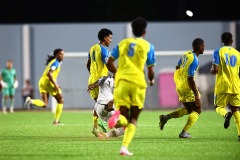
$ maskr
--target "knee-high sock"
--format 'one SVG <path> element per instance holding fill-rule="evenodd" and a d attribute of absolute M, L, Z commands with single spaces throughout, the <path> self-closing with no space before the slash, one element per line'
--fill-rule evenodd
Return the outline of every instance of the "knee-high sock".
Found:
<path fill-rule="evenodd" d="M 33 104 L 36 106 L 43 108 L 45 104 L 44 103 L 42 100 L 38 99 L 32 99 L 31 102 Z"/>
<path fill-rule="evenodd" d="M 215 110 L 218 114 L 223 116 L 224 117 L 226 115 L 227 111 L 224 107 L 217 107 Z"/>
<path fill-rule="evenodd" d="M 234 118 L 237 128 L 238 132 L 238 136 L 240 136 L 240 112 L 238 111 L 237 111 L 233 113 Z"/>
<path fill-rule="evenodd" d="M 183 129 L 183 131 L 184 129 L 187 133 L 191 127 L 195 124 L 199 116 L 200 115 L 196 112 L 194 111 L 190 113 L 186 124 L 185 125 Z"/>
<path fill-rule="evenodd" d="M 132 140 L 136 130 L 136 126 L 134 124 L 130 123 L 129 123 L 126 128 L 125 131 L 123 140 L 122 145 L 123 146 L 128 147 Z"/>
<path fill-rule="evenodd" d="M 2 101 L 2 106 L 3 108 L 1 109 L 6 110 L 6 107 L 7 101 L 3 96 Z"/>
<path fill-rule="evenodd" d="M 98 128 L 98 116 L 94 116 L 93 114 L 93 124 L 94 128 L 98 129 L 96 128 Z"/>
<path fill-rule="evenodd" d="M 119 119 L 117 125 L 123 127 L 124 127 L 128 125 L 128 121 L 123 115 L 119 115 Z"/>
<path fill-rule="evenodd" d="M 189 114 L 186 108 L 181 108 L 177 109 L 177 110 L 170 113 L 169 116 L 171 118 L 179 118 L 185 115 Z"/>
<path fill-rule="evenodd" d="M 125 131 L 123 127 L 119 127 L 121 128 L 117 128 L 111 131 L 106 133 L 106 136 L 109 137 L 118 137 L 124 134 L 124 130 Z"/>
<path fill-rule="evenodd" d="M 13 109 L 14 109 L 15 99 L 11 99 L 10 102 L 10 108 Z"/>
<path fill-rule="evenodd" d="M 62 113 L 63 108 L 63 104 L 58 103 L 56 109 L 56 111 L 54 115 L 54 121 L 57 122 L 58 122 Z"/>

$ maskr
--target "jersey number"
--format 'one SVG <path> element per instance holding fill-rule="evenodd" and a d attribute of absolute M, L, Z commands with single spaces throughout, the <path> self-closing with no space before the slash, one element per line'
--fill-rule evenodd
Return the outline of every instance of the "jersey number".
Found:
<path fill-rule="evenodd" d="M 236 66 L 237 59 L 236 55 L 235 57 L 234 55 L 229 57 L 229 55 L 227 54 L 225 54 L 225 61 L 226 65 L 230 65 L 232 67 Z M 229 61 L 229 59 L 230 59 L 230 60 Z"/>
<path fill-rule="evenodd" d="M 133 57 L 134 55 L 134 49 L 136 45 L 135 43 L 130 43 L 128 51 L 128 56 Z"/>

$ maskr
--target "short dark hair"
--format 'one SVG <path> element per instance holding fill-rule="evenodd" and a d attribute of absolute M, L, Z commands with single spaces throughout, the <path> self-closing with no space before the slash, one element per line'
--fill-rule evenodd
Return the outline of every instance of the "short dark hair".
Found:
<path fill-rule="evenodd" d="M 229 32 L 225 32 L 221 35 L 221 39 L 224 44 L 227 44 L 232 43 L 233 37 L 231 33 Z"/>
<path fill-rule="evenodd" d="M 98 38 L 100 41 L 104 40 L 104 37 L 111 35 L 112 35 L 112 31 L 106 28 L 101 29 L 98 33 Z"/>
<path fill-rule="evenodd" d="M 200 38 L 197 38 L 193 40 L 192 45 L 194 51 L 197 51 L 201 48 L 199 46 L 203 44 L 204 42 L 204 40 Z"/>
<path fill-rule="evenodd" d="M 134 19 L 131 24 L 132 28 L 132 31 L 135 36 L 138 37 L 142 36 L 145 32 L 146 26 L 147 28 L 147 23 L 146 19 L 142 17 L 137 17 L 139 18 Z"/>

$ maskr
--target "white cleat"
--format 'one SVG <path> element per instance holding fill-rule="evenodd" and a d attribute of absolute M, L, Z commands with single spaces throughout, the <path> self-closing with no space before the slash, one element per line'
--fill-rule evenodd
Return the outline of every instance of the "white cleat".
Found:
<path fill-rule="evenodd" d="M 10 113 L 14 113 L 14 109 L 12 107 L 10 110 Z"/>
<path fill-rule="evenodd" d="M 99 138 L 99 139 L 104 140 L 108 138 L 106 133 L 104 132 L 99 132 L 97 133 Z"/>
<path fill-rule="evenodd" d="M 183 131 L 179 134 L 179 138 L 192 138 L 190 134 L 184 131 Z"/>
<path fill-rule="evenodd" d="M 3 114 L 7 114 L 7 112 L 6 108 L 3 108 L 2 111 Z"/>
<path fill-rule="evenodd" d="M 31 98 L 29 97 L 27 97 L 24 104 L 24 108 L 29 108 L 29 106 L 31 103 Z"/>
<path fill-rule="evenodd" d="M 121 147 L 120 151 L 120 155 L 125 156 L 132 156 L 134 154 L 130 152 L 129 152 L 127 148 L 125 147 Z"/>

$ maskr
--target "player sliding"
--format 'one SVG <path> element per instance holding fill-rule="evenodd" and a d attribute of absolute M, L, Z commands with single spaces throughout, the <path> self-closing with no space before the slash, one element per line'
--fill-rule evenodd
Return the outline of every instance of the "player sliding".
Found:
<path fill-rule="evenodd" d="M 109 52 L 107 48 L 111 44 L 112 40 L 112 35 L 113 35 L 112 31 L 106 28 L 102 28 L 98 33 L 98 35 L 99 43 L 96 44 L 91 47 L 88 54 L 88 58 L 86 66 L 90 74 L 88 80 L 88 85 L 93 83 L 103 76 L 107 76 L 108 74 L 108 70 L 106 66 L 107 61 L 109 56 Z M 98 121 L 98 117 L 96 112 L 93 109 L 93 128 L 92 132 L 95 136 L 99 136 L 97 134 L 98 130 L 98 126 L 100 126 L 104 132 L 107 132 L 107 124 L 102 121 Z M 98 97 L 99 90 L 98 86 L 90 91 L 90 95 L 92 99 L 96 102 Z"/>
<path fill-rule="evenodd" d="M 109 118 L 113 115 L 114 111 L 113 104 L 113 95 L 114 83 L 114 79 L 111 77 L 107 76 L 103 76 L 94 83 L 89 85 L 88 86 L 88 92 L 89 92 L 94 89 L 94 88 L 99 87 L 99 92 L 97 100 L 95 105 L 94 110 L 97 114 L 104 122 L 108 122 Z M 97 136 L 101 138 L 113 137 L 117 137 L 123 135 L 124 133 L 124 129 L 122 128 L 117 128 L 113 130 L 106 133 L 104 132 L 97 132 Z"/>

